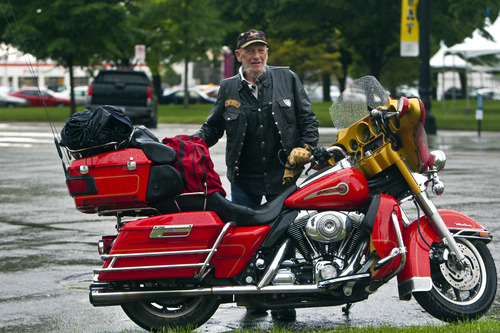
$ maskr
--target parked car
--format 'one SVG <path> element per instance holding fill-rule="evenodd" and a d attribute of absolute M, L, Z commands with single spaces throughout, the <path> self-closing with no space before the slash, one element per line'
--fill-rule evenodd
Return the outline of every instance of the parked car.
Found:
<path fill-rule="evenodd" d="M 394 96 L 393 97 L 397 99 L 398 99 L 403 96 L 406 97 L 419 97 L 419 92 L 418 87 L 413 87 L 406 85 L 403 85 L 396 87 L 396 91 Z"/>
<path fill-rule="evenodd" d="M 309 86 L 305 86 L 306 92 L 307 94 L 311 102 L 311 103 L 322 102 L 323 102 L 323 87 L 319 85 L 311 87 Z M 337 99 L 340 95 L 340 91 L 338 86 L 336 85 L 331 85 L 330 88 L 330 100 L 333 101 Z"/>
<path fill-rule="evenodd" d="M 62 84 L 48 84 L 47 87 L 47 89 L 51 90 L 57 93 L 61 93 L 70 91 L 69 90 L 67 86 L 66 88 L 66 85 Z"/>
<path fill-rule="evenodd" d="M 75 100 L 76 105 L 85 105 L 87 100 L 88 90 L 88 86 L 78 86 L 73 88 L 74 92 Z"/>
<path fill-rule="evenodd" d="M 172 89 L 164 91 L 162 98 L 162 104 L 184 104 L 184 88 L 175 88 L 177 89 Z M 200 91 L 196 89 L 191 88 L 188 89 L 189 95 L 189 104 L 198 104 L 207 103 L 211 104 L 215 103 L 216 99 L 211 97 Z"/>
<path fill-rule="evenodd" d="M 220 89 L 219 85 L 207 84 L 208 85 L 203 85 L 195 86 L 194 89 L 196 89 L 202 92 L 208 96 L 212 98 L 217 99 L 218 95 L 219 87 Z"/>
<path fill-rule="evenodd" d="M 36 87 L 25 87 L 27 88 L 22 88 L 14 93 L 10 93 L 9 95 L 21 98 L 27 99 L 29 102 L 29 106 L 46 106 L 50 107 L 55 106 L 60 107 L 65 106 L 69 106 L 70 102 L 69 98 L 60 97 L 50 90 Z"/>
<path fill-rule="evenodd" d="M 114 70 L 102 69 L 98 74 L 88 88 L 88 96 L 86 105 L 88 109 L 93 110 L 101 105 L 111 105 L 119 107 L 130 119 L 135 124 L 141 124 L 151 128 L 156 128 L 158 119 L 158 103 L 151 80 L 144 71 L 126 70 Z"/>
<path fill-rule="evenodd" d="M 3 92 L 0 92 L 0 107 L 25 107 L 29 106 L 29 101 L 26 99 L 13 96 L 11 96 L 7 93 Z"/>
<path fill-rule="evenodd" d="M 444 91 L 444 95 L 445 99 L 454 99 L 452 98 L 459 99 L 463 99 L 464 97 L 464 95 L 461 88 L 455 87 L 450 87 Z"/>
<path fill-rule="evenodd" d="M 482 99 L 496 100 L 500 100 L 500 90 L 491 88 L 483 88 L 476 90 L 476 95 L 479 94 L 484 98 Z"/>

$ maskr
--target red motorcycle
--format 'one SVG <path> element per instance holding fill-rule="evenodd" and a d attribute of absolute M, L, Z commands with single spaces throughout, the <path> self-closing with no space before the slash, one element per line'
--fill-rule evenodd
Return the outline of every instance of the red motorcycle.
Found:
<path fill-rule="evenodd" d="M 497 284 L 495 263 L 486 245 L 493 236 L 472 218 L 456 211 L 436 208 L 427 192 L 428 187 L 437 195 L 443 194 L 444 186 L 437 176 L 447 160 L 442 151 L 429 152 L 424 126 L 425 113 L 422 102 L 416 98 L 392 100 L 374 77 L 363 77 L 352 84 L 329 109 L 335 126 L 340 129 L 337 141 L 315 154 L 311 161 L 315 171 L 299 185 L 291 186 L 277 198 L 256 209 L 234 205 L 219 192 L 183 193 L 182 178 L 172 164 L 175 157 L 144 128 L 137 128 L 126 148 L 101 152 L 103 148 L 71 152 L 72 162 L 65 170 L 67 186 L 79 211 L 117 217 L 117 235 L 104 236 L 97 244 L 104 266 L 96 271 L 90 290 L 90 302 L 95 306 L 119 305 L 134 322 L 146 330 L 156 330 L 166 327 L 196 327 L 205 323 L 222 303 L 236 302 L 240 306 L 276 309 L 344 305 L 347 312 L 353 303 L 366 299 L 392 278 L 397 277 L 400 300 L 410 300 L 413 295 L 420 305 L 433 316 L 448 322 L 476 319 L 485 314 L 494 300 Z M 402 206 L 413 201 L 417 211 Z"/>

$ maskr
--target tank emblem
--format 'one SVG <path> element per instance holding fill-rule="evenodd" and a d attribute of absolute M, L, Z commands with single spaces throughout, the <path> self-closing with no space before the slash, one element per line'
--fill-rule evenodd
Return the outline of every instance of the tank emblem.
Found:
<path fill-rule="evenodd" d="M 349 191 L 349 187 L 347 183 L 341 182 L 335 186 L 319 190 L 310 194 L 304 198 L 304 201 L 317 197 L 325 196 L 340 195 L 346 195 Z"/>

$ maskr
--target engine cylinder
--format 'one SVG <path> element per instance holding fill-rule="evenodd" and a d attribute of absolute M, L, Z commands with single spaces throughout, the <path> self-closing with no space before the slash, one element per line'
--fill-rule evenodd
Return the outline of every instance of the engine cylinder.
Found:
<path fill-rule="evenodd" d="M 318 213 L 307 221 L 305 229 L 307 236 L 316 241 L 327 243 L 344 239 L 353 227 L 350 219 L 345 213 L 331 211 L 327 212 Z"/>

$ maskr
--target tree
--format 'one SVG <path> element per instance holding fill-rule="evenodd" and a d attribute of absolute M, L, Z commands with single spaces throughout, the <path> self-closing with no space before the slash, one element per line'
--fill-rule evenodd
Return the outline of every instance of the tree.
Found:
<path fill-rule="evenodd" d="M 83 2 L 79 0 L 54 0 L 49 2 L 44 0 L 16 0 L 10 1 L 2 6 L 6 13 L 11 13 L 9 20 L 2 37 L 4 41 L 13 45 L 25 53 L 29 53 L 40 59 L 51 58 L 69 70 L 71 91 L 71 113 L 76 112 L 73 87 L 73 66 L 87 66 L 92 56 L 97 58 L 112 46 L 113 42 L 120 33 L 121 25 L 125 18 L 125 9 L 119 0 L 100 1 L 90 0 Z"/>
<path fill-rule="evenodd" d="M 216 7 L 212 1 L 200 0 L 160 0 L 165 14 L 163 25 L 166 41 L 164 54 L 170 54 L 169 60 L 174 62 L 183 60 L 185 77 L 184 84 L 184 108 L 188 108 L 189 102 L 187 76 L 189 62 L 207 58 L 207 52 L 210 51 L 217 56 L 220 52 L 222 37 L 224 34 L 223 22 L 219 19 L 219 13 Z"/>
<path fill-rule="evenodd" d="M 343 63 L 349 64 L 351 75 L 359 76 L 369 74 L 376 76 L 384 85 L 393 87 L 403 83 L 409 84 L 418 79 L 418 58 L 401 58 L 399 54 L 399 39 L 401 8 L 401 1 L 385 0 L 354 0 L 350 1 L 338 0 L 324 1 L 304 0 L 275 0 L 273 5 L 277 8 L 267 19 L 273 26 L 284 34 L 292 34 L 297 38 L 310 41 L 325 38 L 335 26 L 340 32 L 339 45 Z M 476 28 L 484 28 L 485 18 L 489 13 L 493 21 L 499 14 L 500 2 L 491 0 L 441 0 L 431 2 L 431 33 L 433 49 L 438 50 L 440 40 L 445 40 L 448 45 L 452 45 L 471 35 Z"/>

